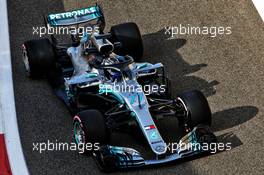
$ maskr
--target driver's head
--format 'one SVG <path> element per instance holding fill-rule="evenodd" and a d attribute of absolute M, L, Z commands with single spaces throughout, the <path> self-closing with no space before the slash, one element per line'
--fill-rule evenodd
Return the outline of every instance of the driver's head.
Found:
<path fill-rule="evenodd" d="M 95 67 L 101 64 L 103 60 L 103 58 L 99 56 L 95 53 L 87 53 L 89 54 L 85 54 L 83 57 L 87 62 L 90 66 Z"/>
<path fill-rule="evenodd" d="M 95 60 L 96 59 L 96 55 L 93 53 L 90 53 L 83 55 L 83 57 L 88 63 Z"/>

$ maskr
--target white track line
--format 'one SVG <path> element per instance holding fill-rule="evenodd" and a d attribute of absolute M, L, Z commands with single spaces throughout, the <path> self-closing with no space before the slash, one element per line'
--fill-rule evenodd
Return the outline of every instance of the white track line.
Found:
<path fill-rule="evenodd" d="M 22 150 L 18 129 L 17 122 L 15 107 L 13 87 L 12 72 L 11 63 L 10 48 L 9 37 L 8 24 L 7 5 L 6 0 L 0 0 L 0 27 L 1 25 L 0 36 L 1 40 L 0 45 L 0 124 L 0 129 L 4 132 L 7 151 L 9 161 L 13 175 L 29 175 Z"/>
<path fill-rule="evenodd" d="M 264 23 L 264 0 L 252 0 L 254 5 L 255 5 L 256 8 Z"/>

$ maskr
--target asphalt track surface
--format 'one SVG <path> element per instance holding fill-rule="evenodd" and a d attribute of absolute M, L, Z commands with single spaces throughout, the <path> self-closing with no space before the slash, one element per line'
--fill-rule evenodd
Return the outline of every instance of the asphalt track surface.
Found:
<path fill-rule="evenodd" d="M 264 127 L 263 115 L 264 111 L 264 63 L 263 56 L 264 30 L 262 21 L 250 0 L 232 1 L 214 0 L 208 1 L 204 0 L 198 1 L 191 0 L 181 1 L 121 1 L 101 2 L 106 18 L 108 30 L 111 25 L 129 21 L 133 21 L 137 23 L 142 33 L 145 47 L 144 57 L 146 61 L 155 62 L 163 62 L 172 81 L 174 94 L 186 89 L 200 89 L 206 94 L 213 113 L 213 131 L 222 136 L 221 140 L 232 143 L 233 149 L 225 152 L 179 164 L 172 164 L 155 168 L 115 173 L 119 174 L 219 174 L 264 174 L 264 153 L 263 149 L 264 141 L 263 137 Z M 39 37 L 33 34 L 32 26 L 43 26 L 42 14 L 50 12 L 58 12 L 73 8 L 77 5 L 73 1 L 31 0 L 24 1 L 20 0 L 9 0 L 8 4 L 12 59 L 16 106 L 19 128 L 25 157 L 31 174 L 101 174 L 92 159 L 79 155 L 75 152 L 69 151 L 49 151 L 41 154 L 33 150 L 33 143 L 51 141 L 71 142 L 71 129 L 72 121 L 70 115 L 62 103 L 53 94 L 52 90 L 46 81 L 35 81 L 28 79 L 25 74 L 21 58 L 20 45 L 26 40 Z M 180 35 L 170 40 L 164 33 L 164 26 L 176 26 L 180 24 L 196 26 L 232 26 L 232 34 L 212 38 L 206 35 Z M 165 120 L 160 124 L 162 132 L 174 135 L 177 130 L 174 123 Z M 134 143 L 126 135 L 121 136 L 116 140 L 121 140 L 128 145 Z M 90 0 L 87 4 L 93 4 Z"/>

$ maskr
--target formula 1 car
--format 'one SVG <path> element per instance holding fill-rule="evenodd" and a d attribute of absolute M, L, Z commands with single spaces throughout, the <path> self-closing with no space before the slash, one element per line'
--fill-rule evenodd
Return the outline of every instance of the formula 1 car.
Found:
<path fill-rule="evenodd" d="M 100 143 L 99 150 L 85 151 L 85 154 L 93 156 L 101 169 L 108 171 L 166 163 L 199 154 L 208 151 L 201 146 L 205 143 L 216 143 L 216 138 L 209 128 L 211 124 L 211 112 L 207 100 L 201 92 L 196 90 L 184 92 L 173 98 L 170 92 L 170 81 L 165 75 L 165 71 L 162 63 L 153 64 L 149 63 L 137 63 L 143 55 L 143 44 L 139 29 L 135 23 L 125 23 L 113 26 L 108 33 L 104 33 L 105 21 L 101 6 L 96 4 L 95 6 L 63 13 L 52 14 L 45 16 L 45 23 L 48 29 L 68 26 L 82 28 L 82 35 L 75 33 L 71 34 L 71 42 L 65 44 L 59 43 L 55 35 L 51 35 L 51 39 L 39 39 L 26 41 L 22 46 L 23 61 L 28 74 L 31 78 L 36 79 L 46 77 L 58 97 L 62 99 L 73 115 L 73 139 L 77 144 Z M 153 158 L 149 159 L 144 158 L 141 153 L 134 149 L 110 145 L 110 136 L 112 132 L 129 128 L 133 124 L 140 130 L 147 142 L 149 148 L 153 154 Z M 162 137 L 156 125 L 157 118 L 174 117 L 178 119 L 183 136 L 178 143 L 190 144 L 186 147 L 178 147 L 173 153 L 168 149 L 168 145 Z"/>

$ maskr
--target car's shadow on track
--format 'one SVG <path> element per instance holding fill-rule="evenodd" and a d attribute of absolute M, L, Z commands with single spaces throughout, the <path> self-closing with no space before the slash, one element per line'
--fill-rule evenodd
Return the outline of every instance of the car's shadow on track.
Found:
<path fill-rule="evenodd" d="M 256 116 L 259 110 L 256 107 L 252 106 L 239 106 L 241 107 L 236 107 L 217 112 L 213 114 L 212 119 L 213 121 L 211 129 L 214 132 L 222 131 L 244 123 Z M 224 132 L 226 133 L 217 136 L 218 142 L 221 143 L 231 143 L 231 149 L 238 147 L 244 143 L 232 132 Z"/>
<path fill-rule="evenodd" d="M 221 111 L 217 112 L 213 114 L 213 119 L 212 130 L 215 131 L 219 131 L 233 127 L 241 124 L 248 121 L 249 120 L 255 116 L 258 112 L 258 108 L 257 108 L 253 106 L 239 106 L 241 107 L 237 107 Z"/>
<path fill-rule="evenodd" d="M 216 80 L 211 80 L 209 81 L 199 77 L 190 74 L 200 70 L 208 65 L 203 63 L 192 65 L 185 61 L 181 55 L 177 50 L 184 46 L 188 41 L 185 39 L 175 38 L 171 38 L 166 34 L 164 29 L 157 32 L 143 35 L 144 49 L 144 61 L 154 62 L 159 62 L 163 63 L 165 68 L 166 72 L 171 80 L 171 87 L 173 96 L 183 91 L 197 89 L 203 92 L 206 97 L 212 96 L 216 93 L 215 86 L 221 83 Z M 237 125 L 241 124 L 249 120 L 255 116 L 258 112 L 258 108 L 251 106 L 241 106 L 239 107 L 233 108 L 222 111 L 217 112 L 213 114 L 213 122 L 212 126 L 214 131 L 218 131 L 233 127 Z"/>
<path fill-rule="evenodd" d="M 207 97 L 212 95 L 216 93 L 214 86 L 220 83 L 216 80 L 208 81 L 199 77 L 191 75 L 189 74 L 196 72 L 208 65 L 203 63 L 197 64 L 192 65 L 186 62 L 178 51 L 178 49 L 182 47 L 187 43 L 187 39 L 173 38 L 169 38 L 169 35 L 165 35 L 165 30 L 161 30 L 155 33 L 143 35 L 144 49 L 144 61 L 153 62 L 159 62 L 163 63 L 165 68 L 166 72 L 171 80 L 172 90 L 172 94 L 175 95 L 180 92 L 187 90 L 197 89 L 203 92 Z"/>

